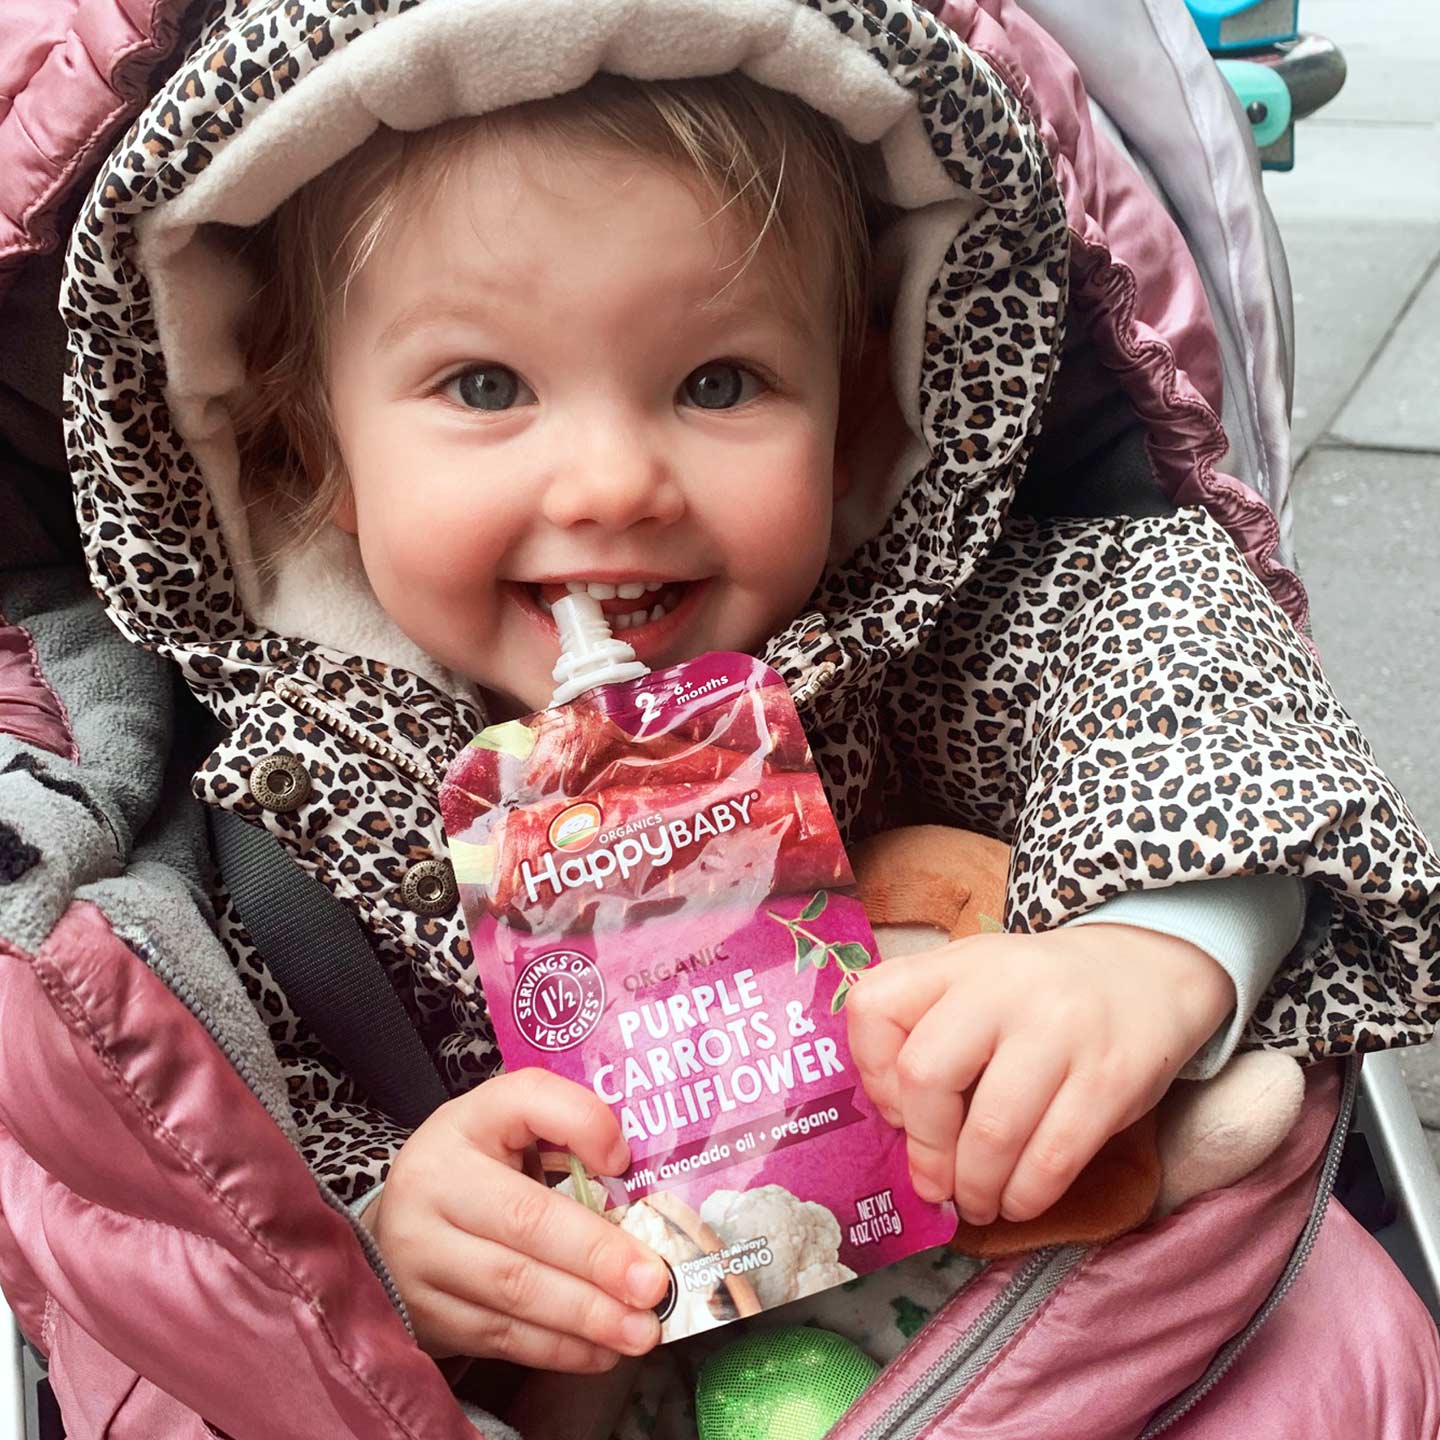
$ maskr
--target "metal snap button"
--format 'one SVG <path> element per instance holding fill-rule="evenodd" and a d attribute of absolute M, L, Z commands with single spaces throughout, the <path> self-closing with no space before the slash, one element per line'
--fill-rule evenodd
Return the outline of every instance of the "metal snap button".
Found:
<path fill-rule="evenodd" d="M 253 766 L 250 777 L 250 793 L 257 803 L 267 810 L 278 813 L 285 813 L 295 810 L 309 798 L 313 788 L 310 776 L 302 762 L 294 755 L 284 752 L 278 752 L 262 759 Z"/>
<path fill-rule="evenodd" d="M 420 915 L 431 917 L 447 914 L 453 909 L 458 898 L 458 888 L 450 862 L 444 859 L 430 858 L 417 862 L 408 869 L 402 880 L 400 888 L 401 899 L 405 906 Z"/>

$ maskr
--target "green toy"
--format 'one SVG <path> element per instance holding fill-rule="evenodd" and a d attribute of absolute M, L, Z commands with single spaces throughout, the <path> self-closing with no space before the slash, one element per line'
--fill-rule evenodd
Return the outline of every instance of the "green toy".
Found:
<path fill-rule="evenodd" d="M 829 1331 L 807 1326 L 760 1330 L 734 1342 L 710 1356 L 702 1368 L 696 1391 L 696 1416 L 699 1440 L 821 1440 L 877 1376 L 880 1367 L 849 1341 Z"/>

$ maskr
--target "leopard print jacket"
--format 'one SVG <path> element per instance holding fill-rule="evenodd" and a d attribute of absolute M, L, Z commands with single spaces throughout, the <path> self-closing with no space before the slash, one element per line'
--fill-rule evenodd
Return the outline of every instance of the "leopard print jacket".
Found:
<path fill-rule="evenodd" d="M 1425 1040 L 1440 1002 L 1440 865 L 1292 624 L 1203 508 L 1160 518 L 1034 521 L 1011 508 L 1060 354 L 1071 241 L 1050 157 L 1027 110 L 991 67 L 910 0 L 772 0 L 806 7 L 908 91 L 946 176 L 970 200 L 928 294 L 918 413 L 928 456 L 877 535 L 825 575 L 810 605 L 764 652 L 793 688 L 841 827 L 850 837 L 924 812 L 1012 840 L 1015 856 L 1006 925 L 1019 931 L 1051 928 L 1121 891 L 1200 877 L 1292 873 L 1314 880 L 1311 924 L 1256 1013 L 1246 1039 L 1309 1059 Z M 444 853 L 436 796 L 441 775 L 484 716 L 417 674 L 259 626 L 246 613 L 204 474 L 167 405 L 167 367 L 136 230 L 143 216 L 193 186 L 228 140 L 378 26 L 402 27 L 418 0 L 224 0 L 98 179 L 74 233 L 63 303 L 72 341 L 67 393 L 69 445 L 93 580 L 126 635 L 169 656 L 227 732 L 193 780 L 201 799 L 264 827 L 362 921 L 453 1094 L 493 1073 L 498 1059 L 461 914 L 416 896 L 415 868 Z M 306 1156 L 323 1182 L 352 1199 L 382 1177 L 405 1132 L 369 1104 L 286 1002 L 223 892 L 215 898 L 221 933 L 287 1071 Z M 261 806 L 258 775 L 277 754 L 300 768 L 294 804 Z"/>

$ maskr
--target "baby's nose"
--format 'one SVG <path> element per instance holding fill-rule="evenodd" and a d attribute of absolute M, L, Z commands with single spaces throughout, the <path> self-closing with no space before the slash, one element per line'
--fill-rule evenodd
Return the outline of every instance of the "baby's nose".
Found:
<path fill-rule="evenodd" d="M 566 464 L 547 487 L 545 509 L 551 523 L 564 527 L 591 523 L 618 530 L 648 521 L 669 525 L 679 519 L 685 509 L 684 493 L 661 447 L 641 432 L 621 429 L 589 437 L 573 460 Z"/>

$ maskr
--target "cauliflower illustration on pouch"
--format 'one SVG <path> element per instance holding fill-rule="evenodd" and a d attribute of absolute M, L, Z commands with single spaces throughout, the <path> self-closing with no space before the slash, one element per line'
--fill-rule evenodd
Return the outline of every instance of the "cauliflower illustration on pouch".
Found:
<path fill-rule="evenodd" d="M 662 1194 L 630 1204 L 607 1208 L 604 1190 L 572 1166 L 572 1172 L 554 1188 L 604 1215 L 608 1220 L 635 1237 L 668 1262 L 677 1275 L 687 1263 L 699 1260 L 709 1251 L 721 1248 L 720 1238 L 706 1227 L 698 1214 L 672 1195 Z M 662 1325 L 662 1343 L 700 1333 L 761 1310 L 761 1302 L 745 1277 L 714 1277 L 694 1289 L 679 1284 L 672 1308 L 665 1314 Z"/>
<path fill-rule="evenodd" d="M 690 1336 L 726 1323 L 739 1315 L 724 1284 L 711 1284 L 701 1291 L 690 1292 L 683 1285 L 677 1292 L 675 1305 L 662 1323 L 662 1340 Z M 640 1240 L 676 1267 L 701 1255 L 701 1249 L 643 1200 L 626 1208 L 620 1227 Z"/>
<path fill-rule="evenodd" d="M 749 1191 L 717 1190 L 705 1199 L 698 1213 L 672 1193 L 659 1192 L 637 1202 L 608 1208 L 604 1191 L 575 1166 L 556 1189 L 601 1214 L 663 1257 L 683 1283 L 677 1284 L 673 1306 L 663 1317 L 661 1343 L 689 1336 L 772 1308 L 856 1278 L 856 1272 L 838 1262 L 841 1229 L 833 1213 L 820 1203 L 804 1201 L 780 1185 L 770 1184 Z M 702 1267 L 698 1282 L 686 1274 L 687 1266 L 748 1242 L 763 1242 L 767 1263 L 730 1273 Z"/>
<path fill-rule="evenodd" d="M 855 1272 L 837 1260 L 842 1235 L 837 1220 L 829 1208 L 815 1202 L 803 1201 L 781 1186 L 772 1184 L 746 1191 L 716 1190 L 701 1205 L 700 1216 L 728 1246 L 763 1235 L 774 1257 L 772 1264 L 748 1273 L 761 1304 L 766 1310 L 856 1278 Z"/>

